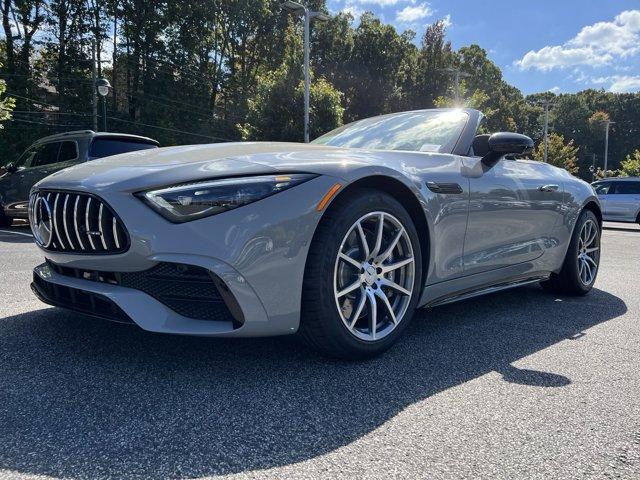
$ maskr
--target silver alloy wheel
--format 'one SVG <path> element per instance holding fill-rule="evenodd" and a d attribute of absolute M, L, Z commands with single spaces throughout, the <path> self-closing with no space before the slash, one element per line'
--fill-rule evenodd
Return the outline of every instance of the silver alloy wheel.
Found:
<path fill-rule="evenodd" d="M 583 285 L 588 286 L 592 284 L 597 273 L 599 261 L 599 251 L 600 247 L 599 240 L 599 228 L 593 220 L 589 219 L 584 224 L 581 229 L 578 244 L 578 258 L 577 256 L 579 278 Z"/>
<path fill-rule="evenodd" d="M 389 335 L 402 321 L 410 303 L 414 289 L 415 267 L 412 244 L 409 235 L 400 221 L 390 213 L 377 211 L 363 216 L 354 223 L 342 240 L 335 262 L 334 277 L 334 294 L 337 307 L 342 320 L 350 333 L 363 341 L 377 341 Z"/>

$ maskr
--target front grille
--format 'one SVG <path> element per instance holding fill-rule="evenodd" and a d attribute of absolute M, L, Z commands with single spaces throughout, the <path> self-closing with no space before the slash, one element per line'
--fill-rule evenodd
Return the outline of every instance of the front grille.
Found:
<path fill-rule="evenodd" d="M 49 261 L 50 268 L 61 275 L 136 289 L 149 295 L 184 317 L 200 320 L 207 320 L 232 322 L 235 328 L 241 326 L 244 320 L 239 306 L 235 298 L 221 279 L 207 269 L 191 265 L 163 262 L 148 270 L 139 272 L 110 272 L 79 269 L 62 266 Z"/>
<path fill-rule="evenodd" d="M 56 191 L 44 191 L 34 192 L 31 196 L 29 206 L 29 216 L 36 240 L 45 249 L 50 251 L 87 254 L 114 254 L 121 253 L 127 250 L 129 246 L 129 236 L 122 222 L 112 209 L 103 201 L 97 197 L 87 193 Z M 39 232 L 35 232 L 40 222 L 46 223 L 44 231 L 41 227 Z M 51 233 L 47 234 L 50 227 Z"/>
<path fill-rule="evenodd" d="M 31 287 L 33 291 L 40 300 L 51 305 L 65 308 L 89 315 L 117 322 L 132 324 L 134 323 L 126 313 L 112 301 L 108 298 L 99 294 L 61 285 L 46 281 L 34 272 L 33 281 Z"/>

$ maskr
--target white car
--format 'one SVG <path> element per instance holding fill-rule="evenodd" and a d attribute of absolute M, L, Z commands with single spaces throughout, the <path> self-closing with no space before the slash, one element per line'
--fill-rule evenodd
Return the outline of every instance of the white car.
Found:
<path fill-rule="evenodd" d="M 595 182 L 593 186 L 597 194 L 602 206 L 603 220 L 608 221 L 635 223 L 640 224 L 640 177 L 625 177 L 623 178 L 610 178 Z"/>

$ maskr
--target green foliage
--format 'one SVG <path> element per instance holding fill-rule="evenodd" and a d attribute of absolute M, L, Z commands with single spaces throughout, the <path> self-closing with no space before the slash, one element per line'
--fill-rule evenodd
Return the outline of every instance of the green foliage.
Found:
<path fill-rule="evenodd" d="M 577 164 L 579 148 L 574 143 L 571 139 L 567 143 L 562 135 L 555 133 L 550 133 L 548 140 L 548 155 L 547 162 L 552 165 L 566 169 L 569 173 L 576 174 L 579 169 Z M 544 141 L 541 141 L 532 154 L 533 159 L 540 161 L 544 161 Z"/>
<path fill-rule="evenodd" d="M 636 177 L 640 177 L 640 148 L 628 156 L 621 162 L 621 166 L 620 171 L 622 176 Z"/>
<path fill-rule="evenodd" d="M 107 77 L 113 86 L 108 99 L 108 129 L 156 137 L 164 145 L 233 140 L 248 138 L 295 140 L 302 139 L 302 23 L 299 17 L 282 12 L 281 0 L 187 0 L 175 2 L 152 2 L 145 0 L 7 0 L 2 11 L 3 39 L 0 43 L 0 72 L 16 105 L 11 119 L 4 118 L 0 140 L 1 164 L 12 160 L 38 137 L 67 130 L 93 128 L 91 47 L 94 43 L 103 61 L 97 64 L 97 75 Z M 439 20 L 428 26 L 418 42 L 413 31 L 402 32 L 369 12 L 356 19 L 343 12 L 324 22 L 312 22 L 311 63 L 314 78 L 311 95 L 311 133 L 315 137 L 341 123 L 395 111 L 454 105 L 453 76 L 446 70 L 462 71 L 461 92 L 465 105 L 481 109 L 488 118 L 482 127 L 485 132 L 518 131 L 540 141 L 543 129 L 543 109 L 534 102 L 551 99 L 550 130 L 578 148 L 578 174 L 591 179 L 589 168 L 595 153 L 601 161 L 604 151 L 604 120 L 610 118 L 609 169 L 619 169 L 624 158 L 640 147 L 640 94 L 616 94 L 599 90 L 559 95 L 548 92 L 527 96 L 503 80 L 502 73 L 479 44 L 454 49 L 447 39 L 446 24 Z M 306 4 L 314 10 L 326 11 L 327 0 L 311 0 Z M 13 103 L 4 103 L 3 117 Z"/>
<path fill-rule="evenodd" d="M 0 130 L 4 128 L 3 122 L 11 118 L 11 113 L 15 106 L 15 99 L 5 95 L 6 89 L 6 83 L 4 80 L 0 80 Z"/>
<path fill-rule="evenodd" d="M 610 169 L 605 172 L 602 168 L 598 167 L 597 167 L 596 171 L 594 174 L 594 176 L 596 180 L 600 180 L 604 178 L 618 177 L 622 175 L 621 174 L 620 170 L 610 170 Z"/>
<path fill-rule="evenodd" d="M 249 101 L 247 122 L 239 127 L 244 140 L 303 141 L 304 137 L 303 117 L 304 85 L 303 79 L 294 84 L 295 78 L 282 72 L 271 72 L 260 78 L 259 86 L 256 93 Z M 310 133 L 311 139 L 317 137 L 341 125 L 344 110 L 340 103 L 341 95 L 324 77 L 313 81 L 310 93 Z"/>

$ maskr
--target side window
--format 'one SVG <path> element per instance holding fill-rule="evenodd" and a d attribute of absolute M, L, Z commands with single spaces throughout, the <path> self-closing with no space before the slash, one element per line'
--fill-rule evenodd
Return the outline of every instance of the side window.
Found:
<path fill-rule="evenodd" d="M 76 142 L 70 141 L 62 141 L 61 144 L 58 158 L 58 162 L 64 162 L 76 159 L 78 157 L 78 153 L 77 146 Z"/>
<path fill-rule="evenodd" d="M 55 142 L 46 144 L 40 147 L 35 157 L 32 162 L 31 167 L 39 167 L 57 163 L 58 159 L 58 154 L 60 147 L 60 142 Z"/>
<path fill-rule="evenodd" d="M 610 192 L 611 183 L 607 182 L 608 183 L 598 183 L 593 185 L 596 194 L 601 195 L 606 195 L 612 192 Z"/>
<path fill-rule="evenodd" d="M 15 164 L 17 167 L 21 167 L 28 168 L 32 166 L 33 160 L 38 151 L 38 147 L 32 147 L 27 150 L 16 160 Z"/>
<path fill-rule="evenodd" d="M 614 194 L 627 194 L 636 195 L 640 194 L 640 182 L 630 182 L 623 181 L 615 183 Z"/>

